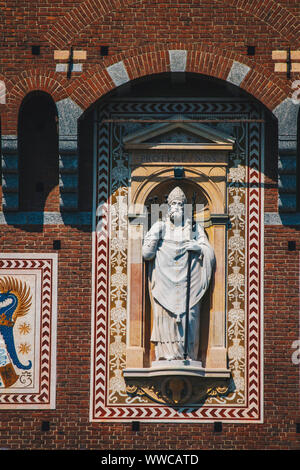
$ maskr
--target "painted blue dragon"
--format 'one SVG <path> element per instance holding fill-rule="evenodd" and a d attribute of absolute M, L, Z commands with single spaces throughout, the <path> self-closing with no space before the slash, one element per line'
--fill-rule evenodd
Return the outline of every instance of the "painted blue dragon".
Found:
<path fill-rule="evenodd" d="M 31 305 L 31 298 L 29 289 L 17 279 L 10 277 L 6 277 L 0 280 L 0 338 L 2 335 L 8 355 L 12 362 L 18 369 L 27 370 L 32 367 L 32 363 L 30 360 L 27 365 L 22 364 L 19 359 L 16 350 L 14 336 L 14 326 L 17 319 L 19 317 L 27 314 Z"/>

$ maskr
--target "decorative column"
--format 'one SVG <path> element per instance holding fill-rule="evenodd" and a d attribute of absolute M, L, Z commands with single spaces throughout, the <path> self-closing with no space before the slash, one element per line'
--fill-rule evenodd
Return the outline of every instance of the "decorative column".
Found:
<path fill-rule="evenodd" d="M 144 274 L 142 252 L 143 231 L 144 227 L 141 221 L 141 216 L 138 217 L 129 215 L 128 238 L 129 243 L 128 250 L 128 259 L 130 283 L 131 288 L 128 306 L 129 306 L 130 317 L 128 341 L 126 351 L 126 367 L 145 367 L 145 354 L 144 335 L 145 323 L 144 314 L 145 310 L 144 306 L 145 296 L 142 287 L 144 284 Z"/>
<path fill-rule="evenodd" d="M 78 206 L 78 126 L 77 122 L 82 112 L 81 108 L 69 98 L 66 98 L 56 103 L 58 112 L 59 124 L 59 177 L 60 199 L 60 208 L 62 211 L 77 210 Z"/>
<path fill-rule="evenodd" d="M 211 306 L 210 319 L 211 325 L 209 329 L 208 345 L 206 361 L 206 369 L 227 369 L 227 352 L 225 328 L 226 294 L 225 279 L 226 281 L 226 255 L 224 247 L 226 246 L 226 226 L 228 222 L 228 216 L 220 215 L 211 217 L 212 223 L 212 241 L 214 248 L 217 262 L 215 271 L 213 287 L 213 292 L 211 300 Z"/>

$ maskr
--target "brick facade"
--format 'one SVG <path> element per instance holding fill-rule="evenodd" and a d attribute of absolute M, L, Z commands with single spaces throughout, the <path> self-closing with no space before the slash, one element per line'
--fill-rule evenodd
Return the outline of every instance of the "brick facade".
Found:
<path fill-rule="evenodd" d="M 70 211 L 60 201 L 61 183 L 57 184 L 59 168 L 53 168 L 49 159 L 49 171 L 58 172 L 54 178 L 50 174 L 45 199 L 42 204 L 30 202 L 13 210 L 3 208 L 0 241 L 1 252 L 53 253 L 53 240 L 61 240 L 61 248 L 58 252 L 58 293 L 56 410 L 0 410 L 1 434 L 0 447 L 12 449 L 226 449 L 299 449 L 299 436 L 296 432 L 296 423 L 300 423 L 299 404 L 299 366 L 292 362 L 293 342 L 299 339 L 299 271 L 300 219 L 299 212 L 290 212 L 291 222 L 273 222 L 278 214 L 278 160 L 277 123 L 275 109 L 293 94 L 292 82 L 300 79 L 300 73 L 292 73 L 288 79 L 286 72 L 275 72 L 272 50 L 300 49 L 300 20 L 298 0 L 272 1 L 230 0 L 201 2 L 194 0 L 171 1 L 119 0 L 107 2 L 100 0 L 34 2 L 9 0 L 0 2 L 4 34 L 0 66 L 0 78 L 6 85 L 5 103 L 0 104 L 2 136 L 18 136 L 23 100 L 30 92 L 46 92 L 56 104 L 70 98 L 82 114 L 77 151 L 79 155 L 78 169 L 77 198 Z M 256 99 L 266 108 L 265 212 L 272 215 L 265 226 L 264 281 L 264 422 L 260 424 L 224 423 L 222 433 L 213 433 L 213 424 L 142 423 L 139 432 L 132 431 L 130 423 L 91 423 L 89 419 L 91 343 L 91 303 L 92 229 L 89 217 L 92 209 L 92 148 L 90 143 L 93 115 L 87 111 L 93 104 L 117 88 L 117 80 L 110 67 L 121 63 L 122 84 L 154 74 L 171 72 L 169 51 L 186 51 L 186 73 L 207 75 L 226 82 L 235 63 L 248 67 L 239 84 L 239 88 Z M 47 187 L 47 177 L 40 168 L 37 179 L 31 181 L 30 170 L 23 171 L 20 162 L 17 170 L 2 169 L 4 176 L 19 175 L 18 189 L 3 187 L 4 200 L 10 194 L 26 195 L 31 202 L 29 187 L 41 179 Z M 86 51 L 86 58 L 75 59 L 73 64 L 82 63 L 82 72 L 58 72 L 55 66 L 69 62 L 64 59 L 54 60 L 54 50 L 71 50 Z M 26 212 L 37 211 L 57 214 L 61 208 L 62 223 L 31 224 L 26 220 Z M 50 432 L 41 432 L 41 421 L 50 421 Z M 31 45 L 40 45 L 40 55 L 31 55 Z M 100 56 L 101 45 L 109 46 L 108 56 Z M 255 46 L 255 56 L 247 56 L 247 46 Z M 288 241 L 296 241 L 296 251 L 288 251 Z M 25 151 L 26 162 L 35 162 Z M 46 134 L 46 143 L 56 132 Z M 74 191 L 65 188 L 66 193 L 74 195 Z M 58 153 L 61 145 L 57 140 Z"/>

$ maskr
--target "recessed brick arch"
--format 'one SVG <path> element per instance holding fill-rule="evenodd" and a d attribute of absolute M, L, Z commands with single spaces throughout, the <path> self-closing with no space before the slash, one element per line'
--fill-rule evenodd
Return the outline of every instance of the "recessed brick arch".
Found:
<path fill-rule="evenodd" d="M 45 35 L 45 39 L 49 41 L 54 46 L 59 48 L 71 43 L 74 38 L 84 29 L 96 21 L 103 21 L 105 16 L 115 11 L 121 10 L 127 6 L 142 4 L 144 0 L 111 0 L 108 2 L 101 0 L 85 0 L 77 7 L 70 10 L 61 18 L 55 23 Z M 294 44 L 298 44 L 300 35 L 300 24 L 299 19 L 279 3 L 274 0 L 216 0 L 225 5 L 233 7 L 252 17 L 256 17 L 261 21 L 268 25 L 280 35 L 285 41 L 287 40 Z"/>
<path fill-rule="evenodd" d="M 275 74 L 268 72 L 264 67 L 255 65 L 253 61 L 245 57 L 232 53 L 226 53 L 211 46 L 194 45 L 185 47 L 181 44 L 169 44 L 164 47 L 147 47 L 132 51 L 127 51 L 126 55 L 118 55 L 103 62 L 103 67 L 90 69 L 85 73 L 73 84 L 70 96 L 82 109 L 86 109 L 104 95 L 116 87 L 106 68 L 122 60 L 130 81 L 144 76 L 166 72 L 170 72 L 170 65 L 169 50 L 187 50 L 186 72 L 199 73 L 220 79 L 226 80 L 234 62 L 249 66 L 250 70 L 239 86 L 255 97 L 271 110 L 291 93 L 287 83 L 279 80 Z"/>
<path fill-rule="evenodd" d="M 56 74 L 47 70 L 39 69 L 33 69 L 25 72 L 19 76 L 16 76 L 11 80 L 10 85 L 7 90 L 7 103 L 6 108 L 7 118 L 5 124 L 7 128 L 3 130 L 6 134 L 15 133 L 17 128 L 18 115 L 19 109 L 24 98 L 28 94 L 33 91 L 43 91 L 49 94 L 55 102 L 68 96 L 67 84 L 65 79 L 59 79 Z"/>
<path fill-rule="evenodd" d="M 88 109 L 91 105 L 116 87 L 107 69 L 111 65 L 122 62 L 127 72 L 129 80 L 133 80 L 149 75 L 170 72 L 170 63 L 169 50 L 187 50 L 186 72 L 199 73 L 217 78 L 225 81 L 235 61 L 251 68 L 239 86 L 259 100 L 267 107 L 272 110 L 291 93 L 288 84 L 279 79 L 275 74 L 266 70 L 247 57 L 210 46 L 196 44 L 188 45 L 181 43 L 170 43 L 172 44 L 147 46 L 130 50 L 125 53 L 109 57 L 99 65 L 92 67 L 82 74 L 77 80 L 68 81 L 65 76 L 59 76 L 53 72 L 38 70 L 25 71 L 21 76 L 17 76 L 11 81 L 15 84 L 10 87 L 7 93 L 8 133 L 16 129 L 18 110 L 23 99 L 30 91 L 39 90 L 49 93 L 56 102 L 68 96 L 84 110 Z"/>

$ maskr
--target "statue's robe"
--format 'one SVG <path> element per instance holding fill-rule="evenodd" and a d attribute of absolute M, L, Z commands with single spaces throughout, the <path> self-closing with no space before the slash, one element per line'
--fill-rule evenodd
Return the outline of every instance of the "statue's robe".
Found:
<path fill-rule="evenodd" d="M 188 253 L 184 246 L 187 241 L 191 239 L 191 227 L 189 221 L 183 226 L 175 227 L 168 219 L 165 223 L 156 222 L 146 235 L 143 246 L 143 258 L 149 261 L 149 284 L 153 310 L 153 327 L 151 337 L 151 341 L 155 343 L 156 360 L 163 359 L 173 360 L 178 359 L 183 359 L 184 349 L 188 264 Z M 191 269 L 189 299 L 189 332 L 188 357 L 193 360 L 197 360 L 199 345 L 200 314 L 201 300 L 208 288 L 210 282 L 215 261 L 214 251 L 208 240 L 203 228 L 199 225 L 193 238 L 201 248 L 201 252 L 191 251 Z M 160 235 L 158 235 L 158 227 L 162 227 Z"/>

